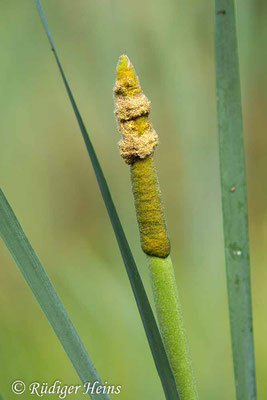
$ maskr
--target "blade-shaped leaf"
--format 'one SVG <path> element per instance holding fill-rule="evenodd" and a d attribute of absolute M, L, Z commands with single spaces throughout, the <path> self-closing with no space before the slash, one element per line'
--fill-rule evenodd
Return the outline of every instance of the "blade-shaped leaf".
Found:
<path fill-rule="evenodd" d="M 126 269 L 140 314 L 146 334 L 155 363 L 158 372 L 160 377 L 165 394 L 166 399 L 179 399 L 179 397 L 175 383 L 174 377 L 167 357 L 157 325 L 148 299 L 141 279 L 123 229 L 115 207 L 106 181 L 103 172 L 86 129 L 70 88 L 65 75 L 61 64 L 50 32 L 39 0 L 35 0 L 36 5 L 40 15 L 59 69 L 69 98 L 79 125 L 98 183 L 115 234 Z"/>
<path fill-rule="evenodd" d="M 80 338 L 67 314 L 67 313 L 51 282 L 25 234 L 1 189 L 0 190 L 0 236 L 14 259 L 21 272 L 56 334 L 73 365 L 83 384 L 90 382 L 97 382 L 96 387 L 102 385 L 100 378 L 82 343 Z M 100 394 L 94 393 L 89 395 L 93 399 L 110 400 L 107 394 Z"/>
<path fill-rule="evenodd" d="M 250 282 L 249 250 L 247 217 L 246 184 L 243 141 L 239 68 L 234 0 L 215 0 L 215 35 L 216 69 L 217 100 L 220 166 L 224 233 L 229 309 L 236 388 L 236 396 L 238 400 L 256 400 L 255 371 L 252 326 L 252 316 Z"/>

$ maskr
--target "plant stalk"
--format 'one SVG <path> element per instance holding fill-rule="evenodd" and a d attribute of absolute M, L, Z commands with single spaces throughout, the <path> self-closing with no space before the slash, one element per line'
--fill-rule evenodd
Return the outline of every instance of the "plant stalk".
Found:
<path fill-rule="evenodd" d="M 172 261 L 170 256 L 163 258 L 152 256 L 147 256 L 150 270 L 151 281 L 152 285 L 158 320 L 163 340 L 173 371 L 181 399 L 188 400 L 195 400 L 198 398 L 196 385 L 191 358 L 188 342 L 184 324 L 183 316 L 176 283 Z"/>

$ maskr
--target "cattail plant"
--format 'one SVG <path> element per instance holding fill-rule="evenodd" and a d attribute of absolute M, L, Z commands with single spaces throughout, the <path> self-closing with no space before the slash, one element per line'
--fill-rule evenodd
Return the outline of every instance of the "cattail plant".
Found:
<path fill-rule="evenodd" d="M 130 168 L 132 188 L 140 234 L 141 246 L 147 257 L 159 326 L 157 324 L 134 259 L 109 190 L 107 182 L 69 85 L 60 61 L 39 0 L 34 0 L 40 15 L 83 138 L 119 247 L 152 354 L 162 385 L 166 400 L 197 400 L 198 396 L 192 364 L 170 252 L 170 241 L 168 236 L 157 174 L 154 164 L 154 152 L 158 142 L 158 136 L 152 126 L 149 117 L 151 107 L 150 102 L 143 93 L 138 78 L 132 65 L 125 54 L 120 57 L 116 71 L 116 81 L 114 89 L 115 111 L 118 125 L 122 138 L 119 143 L 120 154 L 125 162 Z M 252 313 L 250 285 L 249 243 L 248 236 L 246 190 L 242 128 L 241 102 L 234 0 L 215 0 L 215 46 L 219 147 L 225 250 L 230 320 L 237 400 L 256 400 L 256 387 L 252 324 Z M 102 386 L 100 378 L 52 283 L 47 275 L 4 194 L 0 188 L 0 235 L 57 336 L 82 382 L 95 381 L 98 387 Z M 110 400 L 109 394 L 104 392 L 99 394 L 88 393 L 92 399 Z"/>
<path fill-rule="evenodd" d="M 0 236 L 6 245 L 29 286 L 62 344 L 69 358 L 83 383 L 94 381 L 101 387 L 101 381 L 91 361 L 54 288 L 22 229 L 13 211 L 0 188 Z M 83 139 L 95 173 L 96 177 L 118 244 L 129 279 L 151 351 L 164 392 L 166 400 L 180 400 L 173 373 L 144 287 L 115 207 L 104 175 L 98 159 L 69 85 L 55 47 L 40 1 L 35 0 L 36 5 L 49 41 L 61 76 L 80 129 Z M 109 400 L 109 396 L 106 392 L 101 394 L 87 392 L 92 399 Z"/>
<path fill-rule="evenodd" d="M 130 165 L 132 186 L 142 248 L 147 257 L 149 265 L 153 291 L 159 324 L 163 340 L 173 371 L 180 396 L 182 400 L 190 400 L 197 399 L 197 391 L 187 339 L 175 279 L 173 267 L 170 255 L 170 243 L 167 232 L 164 213 L 157 174 L 154 165 L 153 154 L 158 141 L 158 137 L 149 119 L 150 107 L 150 102 L 143 93 L 137 75 L 127 55 L 122 55 L 119 60 L 116 71 L 116 83 L 114 89 L 115 111 L 119 129 L 122 135 L 119 145 L 120 153 L 125 162 Z"/>

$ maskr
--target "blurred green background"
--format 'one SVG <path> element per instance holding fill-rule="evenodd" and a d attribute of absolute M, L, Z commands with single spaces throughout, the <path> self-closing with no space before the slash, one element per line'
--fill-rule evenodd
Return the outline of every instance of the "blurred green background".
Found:
<path fill-rule="evenodd" d="M 66 73 L 103 168 L 151 301 L 152 297 L 145 256 L 141 253 L 129 179 L 129 169 L 119 157 L 117 146 L 119 138 L 113 113 L 112 89 L 114 84 L 116 63 L 120 54 L 126 52 L 135 66 L 145 93 L 152 102 L 152 120 L 161 142 L 155 155 L 166 210 L 169 233 L 172 241 L 172 255 L 201 399 L 210 400 L 234 399 L 234 389 L 228 320 L 218 162 L 213 39 L 213 1 L 142 0 L 45 0 L 43 4 Z M 142 399 L 164 400 L 163 394 L 124 268 L 82 139 L 34 4 L 34 0 L 0 0 L 0 36 L 1 48 L 0 81 L 1 132 L 0 169 L 1 186 L 62 299 L 103 381 L 122 386 L 121 394 L 112 397 L 125 400 Z M 266 317 L 267 285 L 267 182 L 266 178 L 267 158 L 267 51 L 267 3 L 262 0 L 238 0 L 237 5 L 248 195 L 252 285 L 257 378 L 259 399 L 267 399 L 266 358 L 267 321 Z M 57 379 L 68 384 L 80 383 L 78 377 L 13 261 L 1 241 L 0 246 L 1 279 L 0 284 L 0 390 L 7 399 L 16 399 L 10 388 L 12 380 L 21 379 L 27 384 L 35 381 L 52 383 Z M 20 398 L 29 400 L 29 394 L 25 393 Z M 68 396 L 77 400 L 85 396 Z"/>

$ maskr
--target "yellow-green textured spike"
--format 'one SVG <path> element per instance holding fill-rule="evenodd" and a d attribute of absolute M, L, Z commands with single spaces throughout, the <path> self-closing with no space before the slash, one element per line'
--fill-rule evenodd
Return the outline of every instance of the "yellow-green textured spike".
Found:
<path fill-rule="evenodd" d="M 149 255 L 164 258 L 168 256 L 170 252 L 170 242 L 167 235 L 163 207 L 161 201 L 158 180 L 154 165 L 152 155 L 144 159 L 137 159 L 131 166 L 131 173 L 132 187 L 134 196 L 142 248 L 145 253 Z"/>
<path fill-rule="evenodd" d="M 153 153 L 158 141 L 157 135 L 149 119 L 150 103 L 143 93 L 137 76 L 134 69 L 127 56 L 123 55 L 119 60 L 116 72 L 116 83 L 114 89 L 115 112 L 122 138 L 119 144 L 121 155 L 127 164 L 130 164 L 132 185 L 139 228 L 142 248 L 147 255 L 154 297 L 160 329 L 164 344 L 174 375 L 179 394 L 181 400 L 197 400 L 198 396 L 187 338 L 171 259 L 169 255 L 170 251 L 170 244 L 167 233 L 157 174 L 153 162 Z"/>
<path fill-rule="evenodd" d="M 138 78 L 132 65 L 129 59 L 126 55 L 122 55 L 119 60 L 116 72 L 116 83 L 114 88 L 115 110 L 119 129 L 122 135 L 122 139 L 119 143 L 120 153 L 126 163 L 131 165 L 131 173 L 132 185 L 139 228 L 142 248 L 146 254 L 164 258 L 168 256 L 170 252 L 170 242 L 168 238 L 157 176 L 153 162 L 153 153 L 158 141 L 158 137 L 149 120 L 150 102 L 143 93 Z"/>
<path fill-rule="evenodd" d="M 117 93 L 126 96 L 131 96 L 136 95 L 142 92 L 140 84 L 137 76 L 135 72 L 134 68 L 129 59 L 126 55 L 122 55 L 119 60 L 116 71 L 116 85 Z"/>

